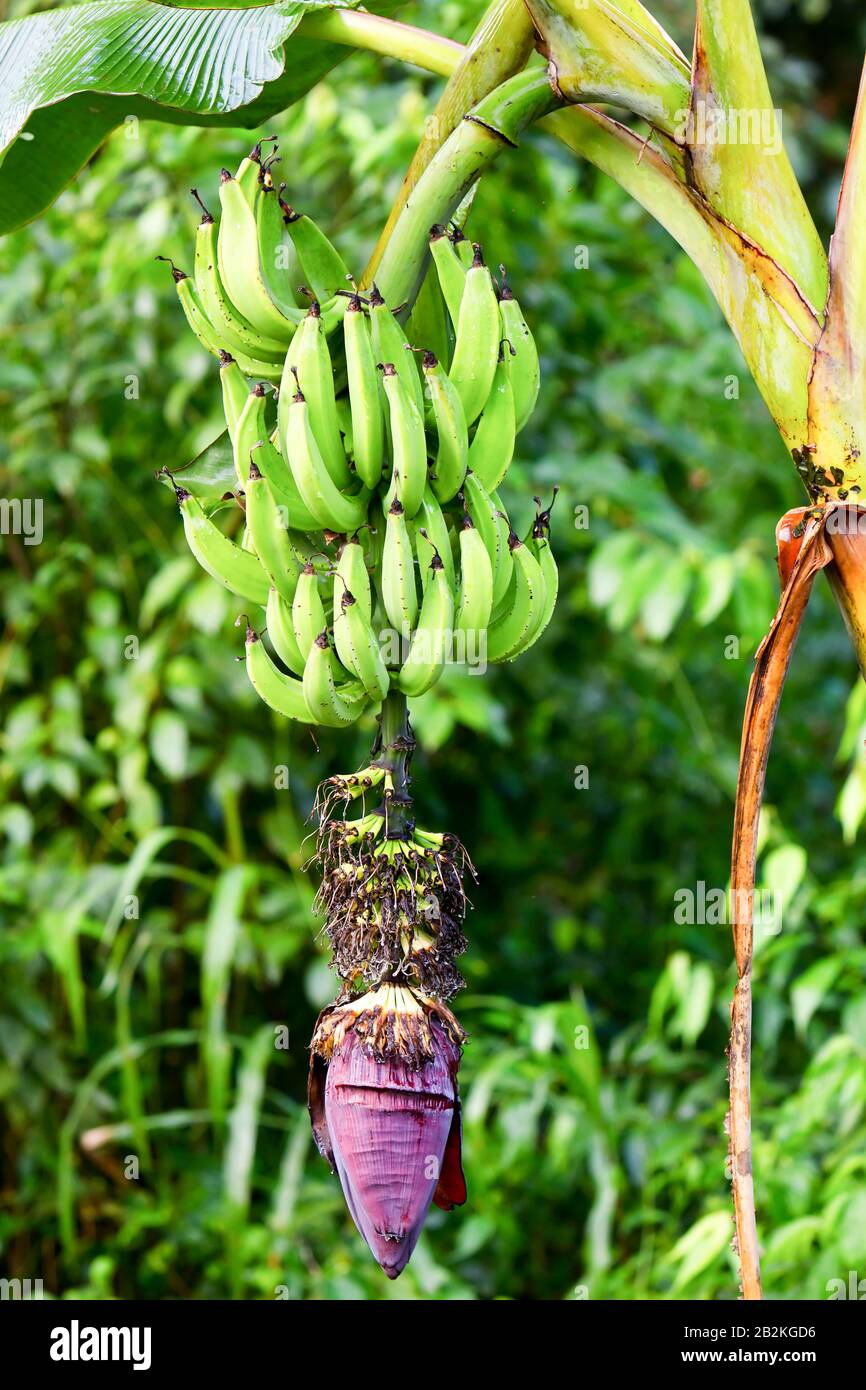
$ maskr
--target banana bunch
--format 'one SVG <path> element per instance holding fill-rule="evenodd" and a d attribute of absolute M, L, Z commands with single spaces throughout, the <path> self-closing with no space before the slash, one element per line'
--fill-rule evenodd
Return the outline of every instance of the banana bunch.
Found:
<path fill-rule="evenodd" d="M 252 685 L 265 703 L 288 719 L 340 729 L 395 690 L 416 698 L 432 688 L 448 661 L 474 664 L 511 661 L 535 642 L 548 624 L 556 598 L 557 574 L 549 539 L 550 508 L 540 512 L 523 540 L 512 529 L 497 491 L 512 461 L 516 436 L 531 414 L 539 389 L 538 351 L 503 270 L 497 286 L 479 248 L 456 230 L 431 229 L 431 266 L 407 324 L 410 340 L 375 285 L 361 295 L 338 252 L 313 222 L 287 205 L 271 174 L 276 153 L 264 158 L 260 142 L 232 175 L 222 170 L 218 222 L 201 201 L 192 278 L 171 265 L 177 293 L 193 332 L 217 358 L 244 528 L 235 541 L 183 487 L 176 490 L 186 536 L 198 563 L 246 604 L 246 667 Z M 264 609 L 268 643 L 263 642 L 257 609 Z"/>

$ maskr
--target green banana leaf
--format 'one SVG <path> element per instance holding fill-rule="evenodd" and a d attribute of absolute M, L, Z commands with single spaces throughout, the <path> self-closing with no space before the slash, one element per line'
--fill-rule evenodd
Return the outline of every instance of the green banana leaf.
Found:
<path fill-rule="evenodd" d="M 89 0 L 69 8 L 41 12 L 0 24 L 0 235 L 26 223 L 45 211 L 114 129 L 133 117 L 189 125 L 244 125 L 252 129 L 297 101 L 352 50 L 303 35 L 302 19 L 322 9 L 355 8 L 358 0 L 280 0 L 270 5 L 222 8 L 158 4 L 148 0 Z M 396 8 L 396 0 L 376 7 L 384 14 Z"/>

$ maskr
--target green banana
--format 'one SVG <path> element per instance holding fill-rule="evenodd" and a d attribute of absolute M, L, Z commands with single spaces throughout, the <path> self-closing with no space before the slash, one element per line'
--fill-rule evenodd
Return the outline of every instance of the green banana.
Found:
<path fill-rule="evenodd" d="M 455 570 L 448 524 L 429 483 L 423 495 L 421 505 L 415 519 L 416 542 L 422 586 L 425 590 L 430 570 L 429 558 L 422 550 L 416 539 L 420 537 L 432 551 L 438 551 L 445 568 L 449 584 L 453 590 L 455 586 Z"/>
<path fill-rule="evenodd" d="M 432 687 L 441 675 L 449 650 L 454 614 L 454 600 L 443 562 L 435 550 L 430 565 L 430 576 L 426 585 L 418 622 L 405 660 L 396 681 L 401 691 L 409 697 L 418 697 Z"/>
<path fill-rule="evenodd" d="M 273 647 L 281 661 L 298 676 L 303 676 L 304 660 L 297 642 L 292 624 L 292 613 L 291 604 L 273 586 L 269 593 L 266 612 L 267 630 Z"/>
<path fill-rule="evenodd" d="M 303 502 L 316 519 L 318 526 L 336 533 L 353 533 L 365 523 L 370 492 L 366 490 L 353 496 L 345 495 L 334 483 L 325 465 L 311 423 L 305 398 L 299 386 L 286 412 L 285 453 Z M 279 407 L 283 407 L 282 393 Z"/>
<path fill-rule="evenodd" d="M 263 167 L 262 160 L 262 145 L 266 143 L 274 145 L 274 151 L 277 147 L 277 136 L 268 136 L 260 139 L 252 149 L 249 154 L 242 159 L 234 176 L 248 205 L 253 208 Z"/>
<path fill-rule="evenodd" d="M 466 510 L 478 532 L 490 556 L 494 590 L 494 604 L 498 589 L 507 587 L 507 583 L 497 582 L 504 567 L 510 572 L 510 554 L 508 546 L 508 533 L 500 526 L 496 507 L 492 499 L 475 475 L 470 470 L 466 475 L 462 492 Z"/>
<path fill-rule="evenodd" d="M 285 358 L 278 405 L 278 418 L 282 453 L 287 456 L 287 436 L 294 397 L 293 390 L 296 382 L 306 398 L 311 426 L 328 474 L 337 489 L 347 488 L 354 481 L 349 467 L 340 433 L 336 407 L 332 363 L 322 324 L 319 304 L 314 299 Z"/>
<path fill-rule="evenodd" d="M 493 602 L 493 613 L 498 617 L 498 609 L 510 585 L 513 569 L 513 557 L 507 541 L 512 528 L 498 494 L 496 491 L 489 494 L 494 508 L 495 521 L 499 535 L 499 549 L 500 565 L 494 577 Z"/>
<path fill-rule="evenodd" d="M 305 663 L 316 637 L 326 625 L 324 608 L 319 590 L 317 573 L 312 561 L 307 561 L 298 577 L 292 604 L 292 626 L 300 653 Z"/>
<path fill-rule="evenodd" d="M 261 333 L 287 346 L 291 341 L 298 323 L 303 318 L 303 310 L 297 309 L 297 320 L 287 318 L 272 301 L 261 273 L 258 249 L 258 236 L 255 216 L 240 184 L 225 168 L 221 173 L 220 196 L 222 211 L 217 242 L 219 274 L 229 297 L 237 310 Z"/>
<path fill-rule="evenodd" d="M 465 289 L 460 309 L 454 352 L 449 371 L 449 375 L 463 403 L 467 426 L 473 423 L 483 408 L 489 396 L 498 361 L 501 334 L 499 305 L 489 270 L 484 263 L 480 246 L 476 245 L 472 264 L 466 273 Z"/>
<path fill-rule="evenodd" d="M 372 600 L 370 582 L 363 545 L 357 535 L 348 538 L 343 546 L 338 559 L 336 574 L 346 588 L 350 589 L 365 616 L 370 621 L 372 614 Z M 335 614 L 337 610 L 337 587 L 335 583 Z"/>
<path fill-rule="evenodd" d="M 559 575 L 550 539 L 550 516 L 559 489 L 555 486 L 550 507 L 538 513 L 533 524 L 529 538 L 525 542 L 539 564 L 545 584 L 545 604 L 540 620 L 529 645 L 537 641 L 548 625 L 552 616 L 558 594 Z M 539 499 L 535 499 L 539 506 Z"/>
<path fill-rule="evenodd" d="M 389 504 L 394 495 L 398 497 L 408 518 L 414 517 L 420 505 L 427 481 L 427 455 L 423 415 L 406 389 L 394 362 L 385 362 L 382 366 L 384 388 L 388 404 L 393 465 L 392 481 L 386 499 Z"/>
<path fill-rule="evenodd" d="M 372 488 L 378 484 L 382 470 L 385 445 L 384 436 L 384 424 L 379 386 L 369 324 L 359 295 L 355 294 L 349 298 L 343 323 L 344 341 L 351 415 L 352 450 L 356 472 L 365 486 Z"/>
<path fill-rule="evenodd" d="M 465 477 L 469 453 L 468 437 L 465 416 L 460 395 L 432 352 L 423 354 L 422 365 L 438 435 L 438 448 L 431 476 L 433 491 L 440 502 L 447 502 L 456 495 Z"/>
<path fill-rule="evenodd" d="M 407 392 L 414 402 L 418 412 L 423 418 L 424 404 L 420 378 L 407 340 L 393 312 L 389 309 L 374 282 L 369 293 L 370 321 L 372 343 L 376 364 L 393 363 Z"/>
<path fill-rule="evenodd" d="M 359 678 L 367 695 L 376 702 L 381 702 L 389 692 L 390 680 L 369 619 L 365 614 L 361 604 L 349 588 L 345 588 L 338 602 L 335 586 L 335 610 L 339 607 L 339 613 L 335 615 L 334 635 L 338 653 L 344 666 Z"/>
<path fill-rule="evenodd" d="M 232 592 L 254 604 L 266 604 L 270 585 L 265 571 L 257 557 L 249 553 L 223 534 L 216 525 L 205 513 L 199 501 L 184 489 L 176 487 L 175 491 L 183 522 L 187 541 L 194 556 L 203 569 Z"/>
<path fill-rule="evenodd" d="M 235 431 L 242 412 L 247 403 L 248 391 L 247 382 L 236 361 L 229 353 L 221 350 L 219 354 L 220 366 L 220 377 L 224 412 L 230 438 L 234 446 Z"/>
<path fill-rule="evenodd" d="M 486 653 L 488 661 L 494 663 L 511 660 L 532 643 L 539 629 L 546 608 L 546 583 L 538 561 L 527 546 L 512 531 L 508 539 L 513 559 L 513 576 L 504 604 L 504 610 L 488 628 Z"/>
<path fill-rule="evenodd" d="M 493 599 L 493 574 L 489 553 L 470 517 L 466 515 L 463 519 L 459 537 L 460 551 L 460 584 L 457 608 L 454 621 L 454 630 L 474 639 L 479 643 L 489 624 Z"/>
<path fill-rule="evenodd" d="M 281 199 L 280 204 L 283 219 L 293 243 L 307 283 L 320 303 L 329 305 L 339 289 L 344 288 L 351 277 L 345 262 L 336 249 L 314 221 L 306 215 L 299 213 Z M 337 312 L 334 322 L 342 315 L 345 305 L 338 302 L 334 307 Z"/>
<path fill-rule="evenodd" d="M 516 427 L 513 388 L 511 382 L 511 357 L 513 350 L 507 340 L 503 340 L 490 394 L 481 414 L 468 454 L 468 466 L 489 492 L 498 487 L 508 471 L 514 454 Z"/>
<path fill-rule="evenodd" d="M 213 326 L 205 313 L 193 282 L 185 273 L 174 265 L 168 257 L 158 256 L 157 260 L 169 262 L 177 295 L 191 329 L 205 350 L 214 356 L 221 358 L 224 349 Z M 248 377 L 261 377 L 272 381 L 280 379 L 282 368 L 272 362 L 252 358 L 238 350 L 232 354 L 242 372 Z"/>
<path fill-rule="evenodd" d="M 501 279 L 499 309 L 502 335 L 510 342 L 514 355 L 511 374 L 515 413 L 515 429 L 518 434 L 527 422 L 534 408 L 540 388 L 540 374 L 538 352 L 533 336 L 526 322 L 519 304 L 508 284 L 505 267 L 500 265 Z"/>
<path fill-rule="evenodd" d="M 267 481 L 253 459 L 250 465 L 245 490 L 247 523 L 256 553 L 271 582 L 289 603 L 294 597 L 301 567 L 293 552 L 283 520 Z"/>
<path fill-rule="evenodd" d="M 195 286 L 203 309 L 212 326 L 217 337 L 231 352 L 240 351 L 251 357 L 282 364 L 285 354 L 285 346 L 276 339 L 262 334 L 238 312 L 228 297 L 219 274 L 218 261 L 217 228 L 213 218 L 201 199 L 196 188 L 191 190 L 203 213 L 196 232 L 194 263 Z"/>
<path fill-rule="evenodd" d="M 331 651 L 327 633 L 324 629 L 314 640 L 305 663 L 303 679 L 303 692 L 306 705 L 316 722 L 329 727 L 341 727 L 353 723 L 363 710 L 367 702 L 366 694 L 356 682 L 337 690 L 332 672 Z"/>
<path fill-rule="evenodd" d="M 430 231 L 430 250 L 437 277 L 453 328 L 457 331 L 461 304 L 465 287 L 466 270 L 458 255 L 446 228 L 440 225 L 434 225 Z"/>
<path fill-rule="evenodd" d="M 414 558 L 403 506 L 396 497 L 387 512 L 386 527 L 381 566 L 381 592 L 386 615 L 392 627 L 402 638 L 408 636 L 414 628 L 418 613 L 418 605 Z"/>
<path fill-rule="evenodd" d="M 259 178 L 259 184 L 254 206 L 259 264 L 263 283 L 274 305 L 291 322 L 298 323 L 306 310 L 298 302 L 294 289 L 301 281 L 300 269 L 293 245 L 287 236 L 279 197 L 268 169 L 263 169 Z"/>
<path fill-rule="evenodd" d="M 248 624 L 246 631 L 246 668 L 251 684 L 264 703 L 286 718 L 309 724 L 319 722 L 311 714 L 306 703 L 302 682 L 279 671 L 272 661 L 260 639 Z"/>
<path fill-rule="evenodd" d="M 426 347 L 435 353 L 439 360 L 446 363 L 450 361 L 452 333 L 449 315 L 439 283 L 435 266 L 430 264 L 424 276 L 407 324 L 407 338 L 412 342 Z"/>

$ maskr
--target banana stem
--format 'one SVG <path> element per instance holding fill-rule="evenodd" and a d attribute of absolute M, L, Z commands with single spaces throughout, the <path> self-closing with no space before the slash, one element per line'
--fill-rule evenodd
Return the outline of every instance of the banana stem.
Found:
<path fill-rule="evenodd" d="M 382 703 L 379 733 L 372 751 L 374 761 L 387 769 L 393 786 L 385 792 L 384 801 L 386 824 L 387 838 L 402 838 L 414 828 L 413 803 L 409 790 L 411 783 L 409 770 L 416 743 L 410 724 L 406 697 L 401 692 L 391 690 Z"/>
<path fill-rule="evenodd" d="M 383 56 L 408 63 L 440 76 L 450 76 L 458 66 L 464 51 L 464 45 L 420 28 L 358 10 L 330 10 L 304 18 L 301 31 L 305 37 L 333 42 L 378 53 Z"/>
<path fill-rule="evenodd" d="M 413 303 L 427 266 L 429 229 L 435 222 L 447 222 L 473 184 L 502 151 L 516 147 L 524 128 L 560 104 L 552 91 L 545 68 L 526 69 L 509 79 L 473 107 L 432 159 L 405 203 L 375 270 L 376 281 L 388 304 Z"/>

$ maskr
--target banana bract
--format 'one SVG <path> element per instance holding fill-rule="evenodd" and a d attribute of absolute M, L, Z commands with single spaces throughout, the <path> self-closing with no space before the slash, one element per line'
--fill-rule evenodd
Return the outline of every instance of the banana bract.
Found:
<path fill-rule="evenodd" d="M 355 1224 L 388 1277 L 397 1277 L 410 1257 L 432 1202 L 446 1209 L 464 1201 L 457 1074 L 463 1034 L 444 1002 L 459 989 L 468 857 L 455 837 L 416 826 L 407 792 L 412 739 L 405 703 L 430 691 L 449 663 L 478 666 L 515 659 L 538 639 L 551 617 L 558 589 L 547 508 L 522 539 L 514 532 L 499 494 L 540 388 L 536 344 L 502 266 L 494 278 L 481 247 L 452 228 L 433 227 L 428 272 L 406 330 L 376 286 L 360 295 L 336 247 L 274 181 L 273 160 L 257 146 L 233 174 L 223 169 L 213 213 L 202 199 L 191 277 L 172 265 L 178 297 L 198 342 L 217 358 L 233 468 L 231 487 L 208 498 L 177 488 L 186 537 L 198 562 L 244 605 L 246 674 L 260 699 L 285 719 L 339 730 L 380 709 L 380 731 L 367 769 L 351 776 L 331 778 L 320 791 L 318 856 L 323 878 L 317 902 L 348 1001 L 323 1012 L 313 1038 L 309 1102 L 318 1144 L 337 1172 Z M 360 799 L 360 815 L 345 814 Z"/>

